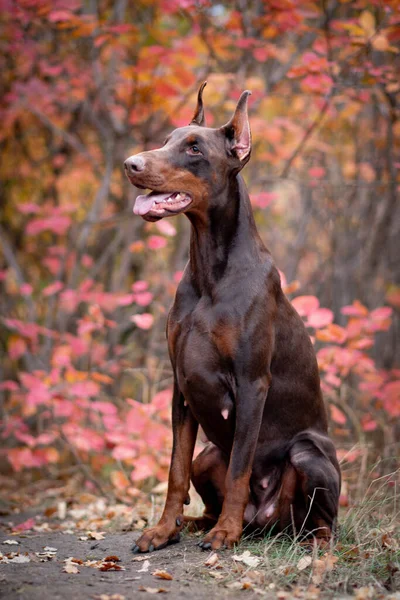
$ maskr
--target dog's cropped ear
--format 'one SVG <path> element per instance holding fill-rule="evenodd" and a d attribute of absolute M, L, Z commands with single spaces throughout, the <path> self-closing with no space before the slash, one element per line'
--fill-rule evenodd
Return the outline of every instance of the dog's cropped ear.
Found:
<path fill-rule="evenodd" d="M 206 85 L 207 85 L 207 81 L 204 81 L 201 85 L 198 92 L 197 105 L 196 110 L 192 119 L 189 125 L 195 125 L 205 127 L 205 120 L 203 102 L 202 97 L 203 91 Z"/>
<path fill-rule="evenodd" d="M 224 132 L 228 140 L 232 152 L 242 162 L 249 158 L 251 150 L 251 132 L 248 118 L 247 105 L 248 96 L 252 93 L 246 89 L 241 95 L 235 110 L 235 113 L 227 124 L 221 128 Z"/>

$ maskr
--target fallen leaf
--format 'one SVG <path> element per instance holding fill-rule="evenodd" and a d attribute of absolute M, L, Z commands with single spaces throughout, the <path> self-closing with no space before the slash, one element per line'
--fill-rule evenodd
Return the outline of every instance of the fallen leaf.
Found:
<path fill-rule="evenodd" d="M 80 536 L 78 539 L 81 541 L 87 541 L 89 539 L 88 536 Z"/>
<path fill-rule="evenodd" d="M 210 571 L 209 575 L 216 579 L 224 579 L 225 576 L 221 573 L 217 571 Z"/>
<path fill-rule="evenodd" d="M 375 589 L 371 586 L 365 586 L 356 590 L 354 595 L 356 599 L 357 600 L 369 600 L 376 597 L 376 593 Z"/>
<path fill-rule="evenodd" d="M 104 562 L 120 562 L 120 558 L 119 557 L 114 555 L 110 555 L 104 559 Z"/>
<path fill-rule="evenodd" d="M 27 555 L 23 555 L 17 554 L 17 555 L 10 559 L 9 558 L 9 562 L 18 563 L 26 563 L 30 562 L 31 559 Z"/>
<path fill-rule="evenodd" d="M 173 576 L 169 573 L 167 571 L 161 570 L 157 570 L 153 572 L 152 575 L 158 578 L 165 580 L 173 580 Z"/>
<path fill-rule="evenodd" d="M 137 556 L 133 558 L 132 557 L 132 562 L 140 562 L 145 561 L 147 560 L 146 556 Z"/>
<path fill-rule="evenodd" d="M 242 582 L 242 589 L 253 589 L 253 585 L 252 582 L 246 580 Z"/>
<path fill-rule="evenodd" d="M 136 572 L 146 572 L 148 571 L 150 566 L 150 562 L 149 560 L 145 560 L 141 568 Z"/>
<path fill-rule="evenodd" d="M 46 552 L 52 553 L 56 553 L 57 552 L 57 548 L 54 548 L 49 546 L 45 546 L 43 551 Z"/>
<path fill-rule="evenodd" d="M 105 532 L 87 531 L 86 534 L 88 537 L 88 539 L 97 540 L 101 540 L 105 539 Z"/>
<path fill-rule="evenodd" d="M 99 569 L 101 571 L 111 571 L 109 570 L 120 571 L 125 570 L 124 567 L 120 566 L 113 562 L 106 562 L 102 564 Z"/>
<path fill-rule="evenodd" d="M 310 556 L 304 556 L 298 561 L 297 565 L 297 569 L 301 571 L 305 569 L 311 565 L 312 561 L 312 557 Z"/>
<path fill-rule="evenodd" d="M 2 544 L 11 545 L 19 545 L 19 542 L 16 540 L 7 539 L 2 542 Z"/>
<path fill-rule="evenodd" d="M 46 562 L 49 560 L 51 560 L 56 557 L 56 553 L 57 551 L 43 551 L 41 552 L 36 552 L 35 554 L 40 560 L 40 562 Z M 50 547 L 46 547 L 45 550 L 48 548 Z"/>
<path fill-rule="evenodd" d="M 295 571 L 295 567 L 292 565 L 283 565 L 279 567 L 278 568 L 278 573 L 281 575 L 287 576 L 294 573 Z"/>
<path fill-rule="evenodd" d="M 211 553 L 210 555 L 204 563 L 205 566 L 212 567 L 216 565 L 219 561 L 219 558 L 217 553 Z"/>
<path fill-rule="evenodd" d="M 28 519 L 22 523 L 14 527 L 13 526 L 13 531 L 26 531 L 31 529 L 35 526 L 36 522 L 34 518 L 30 518 Z"/>
<path fill-rule="evenodd" d="M 231 558 L 236 561 L 242 562 L 248 566 L 251 567 L 255 567 L 259 564 L 261 559 L 255 556 L 251 555 L 250 551 L 246 550 L 240 555 L 235 555 Z"/>
<path fill-rule="evenodd" d="M 79 573 L 78 567 L 75 565 L 71 563 L 66 563 L 63 569 L 63 572 L 65 572 L 69 574 L 75 574 Z"/>
<path fill-rule="evenodd" d="M 139 586 L 138 590 L 141 591 L 143 591 L 151 594 L 166 593 L 167 593 L 167 590 L 163 588 L 157 588 L 149 587 Z"/>

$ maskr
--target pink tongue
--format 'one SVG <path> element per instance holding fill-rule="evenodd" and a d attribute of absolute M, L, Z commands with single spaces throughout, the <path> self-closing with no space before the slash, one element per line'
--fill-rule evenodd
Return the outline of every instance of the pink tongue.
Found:
<path fill-rule="evenodd" d="M 152 207 L 154 202 L 160 203 L 164 201 L 171 196 L 171 193 L 163 193 L 157 194 L 151 193 L 147 195 L 141 195 L 137 197 L 135 203 L 133 211 L 135 215 L 136 214 L 142 216 L 146 214 L 150 211 Z"/>

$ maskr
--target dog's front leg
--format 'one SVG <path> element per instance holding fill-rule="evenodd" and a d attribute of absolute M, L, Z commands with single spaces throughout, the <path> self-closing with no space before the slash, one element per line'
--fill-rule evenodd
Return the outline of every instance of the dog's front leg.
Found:
<path fill-rule="evenodd" d="M 230 458 L 229 466 L 225 482 L 225 496 L 221 513 L 216 526 L 208 533 L 200 544 L 203 549 L 211 549 L 216 550 L 222 547 L 230 548 L 239 541 L 242 533 L 244 512 L 249 498 L 249 482 L 263 414 L 264 407 L 269 385 L 269 378 L 265 376 L 252 382 L 246 381 L 239 383 L 236 399 L 236 418 L 234 438 Z"/>
<path fill-rule="evenodd" d="M 198 424 L 189 407 L 184 405 L 184 398 L 175 382 L 172 407 L 173 448 L 169 476 L 167 498 L 162 516 L 158 524 L 154 527 L 146 530 L 132 548 L 133 552 L 150 552 L 164 547 L 169 543 L 179 541 L 179 533 L 183 525 L 183 504 L 187 498 L 190 484 L 191 465 L 198 428 Z"/>

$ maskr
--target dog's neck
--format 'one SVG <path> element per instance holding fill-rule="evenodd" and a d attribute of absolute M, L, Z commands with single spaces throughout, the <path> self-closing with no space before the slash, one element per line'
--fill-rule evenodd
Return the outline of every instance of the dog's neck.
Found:
<path fill-rule="evenodd" d="M 190 253 L 190 267 L 193 281 L 201 295 L 211 295 L 221 279 L 231 273 L 235 276 L 259 260 L 265 248 L 259 236 L 255 223 L 249 196 L 243 180 L 239 175 L 230 179 L 229 184 L 218 197 L 214 197 L 212 205 L 206 212 L 194 212 L 187 215 L 191 222 Z"/>

